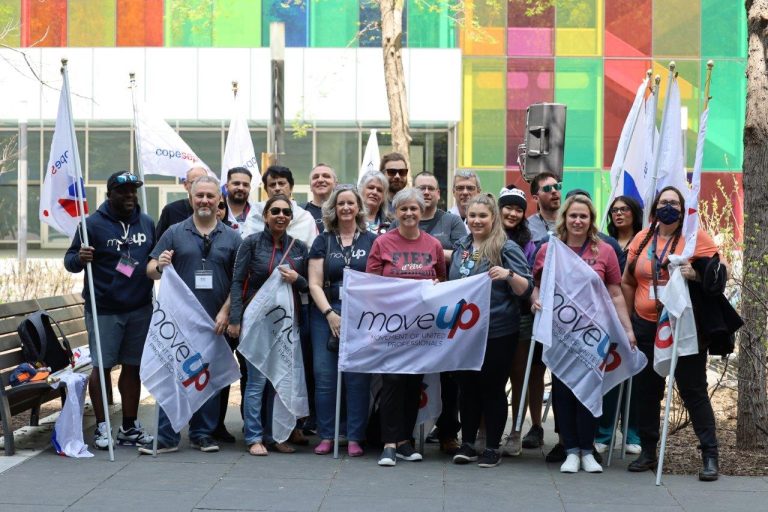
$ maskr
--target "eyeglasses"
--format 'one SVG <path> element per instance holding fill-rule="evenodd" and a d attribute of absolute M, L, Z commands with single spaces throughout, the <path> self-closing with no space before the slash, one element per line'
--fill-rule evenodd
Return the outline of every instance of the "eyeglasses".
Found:
<path fill-rule="evenodd" d="M 418 187 L 417 188 L 422 191 L 435 192 L 437 189 L 437 187 L 429 185 L 422 185 Z"/>
<path fill-rule="evenodd" d="M 399 169 L 395 169 L 387 168 L 384 170 L 388 176 L 393 177 L 398 174 L 401 177 L 406 177 L 408 173 L 408 168 Z"/>
<path fill-rule="evenodd" d="M 356 185 L 352 184 L 337 184 L 334 189 L 336 191 L 356 190 L 357 189 Z"/>
<path fill-rule="evenodd" d="M 675 200 L 660 200 L 658 204 L 659 207 L 670 206 L 674 208 L 680 208 L 681 204 L 679 201 Z"/>
<path fill-rule="evenodd" d="M 470 192 L 475 192 L 478 188 L 474 185 L 459 185 L 454 187 L 455 192 L 465 192 L 463 191 Z"/>
<path fill-rule="evenodd" d="M 541 190 L 546 193 L 550 193 L 554 191 L 558 191 L 562 190 L 562 183 L 554 183 L 556 184 L 545 185 L 541 187 Z"/>
<path fill-rule="evenodd" d="M 614 207 L 610 209 L 610 213 L 616 215 L 614 214 L 622 213 L 620 214 L 625 214 L 630 212 L 630 208 L 627 206 L 623 206 L 619 207 Z"/>
<path fill-rule="evenodd" d="M 139 180 L 137 176 L 129 173 L 125 173 L 115 177 L 115 181 L 121 184 L 138 182 Z"/>
<path fill-rule="evenodd" d="M 274 216 L 281 214 L 288 217 L 292 217 L 292 210 L 289 208 L 270 207 L 272 208 L 269 209 L 269 213 Z"/>

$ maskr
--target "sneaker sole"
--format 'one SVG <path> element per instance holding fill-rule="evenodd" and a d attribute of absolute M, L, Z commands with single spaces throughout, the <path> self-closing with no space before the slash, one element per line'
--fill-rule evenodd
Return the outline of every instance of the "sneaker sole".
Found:
<path fill-rule="evenodd" d="M 477 456 L 473 457 L 461 455 L 456 455 L 458 456 L 454 456 L 453 461 L 454 464 L 463 465 L 468 464 L 472 462 L 476 462 L 479 458 Z"/>
<path fill-rule="evenodd" d="M 497 466 L 501 463 L 501 459 L 499 459 L 499 461 L 495 463 L 478 463 L 478 466 L 482 468 L 492 468 Z"/>
<path fill-rule="evenodd" d="M 419 457 L 413 456 L 407 457 L 397 453 L 396 457 L 401 460 L 412 462 L 416 462 L 424 460 L 422 456 L 417 456 Z"/>
<path fill-rule="evenodd" d="M 120 446 L 140 446 L 138 447 L 145 446 L 151 446 L 153 441 L 151 439 L 150 441 L 146 443 L 142 443 L 135 440 L 131 440 L 117 439 L 117 444 Z"/>
<path fill-rule="evenodd" d="M 204 453 L 214 453 L 219 451 L 220 449 L 218 446 L 214 447 L 209 447 L 191 446 L 191 448 L 198 450 Z"/>
<path fill-rule="evenodd" d="M 384 467 L 392 467 L 396 466 L 396 461 L 391 459 L 381 459 L 378 461 L 378 465 Z"/>

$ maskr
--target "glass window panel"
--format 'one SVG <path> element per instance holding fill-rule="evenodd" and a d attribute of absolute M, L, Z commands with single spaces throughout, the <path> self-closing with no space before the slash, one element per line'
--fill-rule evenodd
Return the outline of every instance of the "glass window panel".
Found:
<path fill-rule="evenodd" d="M 262 0 L 262 43 L 264 47 L 270 46 L 269 26 L 271 22 L 279 21 L 285 23 L 285 43 L 286 47 L 306 47 L 308 39 L 308 15 L 310 7 L 314 2 L 305 1 L 299 2 L 286 2 L 283 0 Z"/>
<path fill-rule="evenodd" d="M 456 27 L 452 19 L 452 13 L 449 9 L 454 5 L 449 2 L 438 3 L 426 5 L 422 0 L 409 0 L 407 8 L 407 24 L 409 28 L 408 47 L 413 48 L 454 48 L 456 44 Z"/>
<path fill-rule="evenodd" d="M 184 130 L 183 128 L 179 130 L 179 135 L 190 147 L 202 161 L 206 163 L 216 176 L 220 173 L 223 151 L 222 140 L 222 134 L 221 130 Z"/>
<path fill-rule="evenodd" d="M 250 132 L 255 151 L 258 158 L 260 158 L 262 153 L 266 152 L 267 142 L 267 131 L 257 131 L 251 130 Z"/>
<path fill-rule="evenodd" d="M 18 177 L 18 158 L 15 157 L 4 160 L 0 164 L 0 184 L 15 184 Z M 0 159 L 2 159 L 2 154 L 6 151 L 12 151 L 14 154 L 18 154 L 19 146 L 18 131 L 2 131 L 0 134 Z"/>
<path fill-rule="evenodd" d="M 316 165 L 321 162 L 329 165 L 335 169 L 340 183 L 356 183 L 358 177 L 360 162 L 358 155 L 359 153 L 359 132 L 331 132 L 319 131 L 317 134 L 317 149 L 316 153 L 317 157 Z"/>
<path fill-rule="evenodd" d="M 86 167 L 85 150 L 86 146 L 85 135 L 85 130 L 78 130 L 76 132 L 78 151 L 82 171 L 84 176 L 87 176 Z M 41 168 L 41 172 L 47 165 L 50 154 L 50 151 L 53 133 L 53 129 L 44 131 L 43 150 L 43 158 Z"/>
<path fill-rule="evenodd" d="M 483 192 L 486 193 L 490 193 L 497 197 L 499 192 L 506 184 L 506 172 L 502 169 L 495 170 L 478 170 L 477 173 L 480 179 Z M 453 204 L 452 200 L 451 204 Z"/>
<path fill-rule="evenodd" d="M 459 39 L 460 45 L 465 55 L 505 55 L 505 44 L 507 35 L 506 22 L 507 18 L 506 7 L 506 2 L 465 2 L 463 18 L 472 21 L 464 23 L 459 29 Z"/>
<path fill-rule="evenodd" d="M 503 167 L 506 160 L 506 139 L 505 135 L 506 113 L 506 94 L 504 76 L 506 72 L 506 59 L 480 59 L 464 58 L 463 63 L 463 88 L 464 92 L 463 111 L 463 121 L 460 126 L 460 144 L 459 167 L 468 167 L 487 166 L 494 167 Z"/>
<path fill-rule="evenodd" d="M 577 170 L 565 169 L 563 179 L 563 198 L 568 191 L 578 188 L 584 189 L 589 192 L 594 205 L 597 210 L 597 218 L 601 219 L 611 190 L 610 179 L 610 172 L 596 169 L 588 170 L 581 169 Z"/>
<path fill-rule="evenodd" d="M 288 167 L 292 172 L 294 179 L 295 185 L 309 185 L 309 173 L 313 165 L 312 150 L 312 146 L 313 142 L 312 137 L 313 133 L 310 129 L 305 136 L 299 137 L 293 137 L 294 132 L 286 131 L 285 138 L 286 154 L 279 157 L 279 165 Z"/>
<path fill-rule="evenodd" d="M 28 242 L 40 242 L 40 237 L 39 203 L 40 201 L 40 185 L 29 185 L 27 189 L 27 238 Z"/>
<path fill-rule="evenodd" d="M 212 34 L 213 0 L 166 0 L 165 5 L 165 30 L 166 46 L 193 47 L 212 47 Z"/>
<path fill-rule="evenodd" d="M 720 0 L 701 0 L 701 28 L 702 32 L 701 49 L 701 55 L 709 57 L 746 57 L 747 38 L 746 33 L 746 17 L 743 2 L 724 2 Z"/>
<path fill-rule="evenodd" d="M 8 185 L 4 184 L 0 186 L 0 209 L 3 213 L 0 217 L 0 242 L 12 242 L 17 240 L 17 212 L 18 204 L 17 189 L 16 185 Z"/>
<path fill-rule="evenodd" d="M 582 0 L 584 1 L 563 3 L 556 9 L 556 55 L 561 56 L 594 56 L 602 54 L 603 10 L 603 0 Z"/>
<path fill-rule="evenodd" d="M 68 38 L 68 45 L 74 47 L 106 47 L 115 46 L 116 40 L 116 5 L 115 0 L 69 0 L 68 4 L 69 8 L 68 15 L 69 26 L 75 28 L 69 31 Z"/>
<path fill-rule="evenodd" d="M 603 78 L 602 59 L 575 59 L 557 58 L 555 65 L 555 101 L 567 105 L 566 139 L 564 151 L 564 166 L 575 168 L 597 168 L 601 165 L 602 155 L 601 149 L 602 135 L 602 104 Z"/>
<path fill-rule="evenodd" d="M 378 2 L 369 0 L 361 0 L 359 10 L 359 22 L 358 47 L 381 47 L 381 28 L 380 24 L 381 16 Z M 404 26 L 403 43 L 405 47 L 406 37 L 405 28 Z"/>
<path fill-rule="evenodd" d="M 700 53 L 700 42 L 701 6 L 700 2 L 692 2 L 688 0 L 666 0 L 662 2 L 653 2 L 653 51 L 655 56 L 681 56 L 698 57 Z"/>
<path fill-rule="evenodd" d="M 117 0 L 117 46 L 163 46 L 163 0 L 146 0 L 142 1 L 130 0 Z"/>
<path fill-rule="evenodd" d="M 312 3 L 312 10 L 310 20 L 310 47 L 339 47 L 356 46 L 359 19 L 358 2 L 353 0 L 325 0 Z"/>
<path fill-rule="evenodd" d="M 743 148 L 743 129 L 745 114 L 744 92 L 746 88 L 746 78 L 743 73 L 744 67 L 744 61 L 721 60 L 717 62 L 713 70 L 710 94 L 713 98 L 710 103 L 711 108 L 709 114 L 703 164 L 703 169 L 738 171 L 742 170 Z M 706 74 L 706 65 L 702 62 L 701 71 L 701 83 L 705 84 Z"/>
<path fill-rule="evenodd" d="M 554 52 L 554 37 L 555 9 L 551 5 L 539 13 L 533 14 L 527 13 L 531 5 L 525 0 L 508 0 L 507 27 L 507 55 L 512 56 L 551 56 Z"/>
<path fill-rule="evenodd" d="M 215 3 L 213 10 L 213 45 L 217 47 L 261 47 L 261 0 L 228 0 L 224 2 L 220 1 Z"/>
<path fill-rule="evenodd" d="M 131 134 L 130 130 L 120 131 L 106 131 L 90 130 L 88 150 L 89 156 L 88 164 L 89 168 L 88 177 L 89 183 L 93 183 L 97 180 L 106 181 L 110 175 L 117 171 L 130 169 L 131 146 L 130 141 Z"/>
<path fill-rule="evenodd" d="M 507 70 L 506 122 L 507 132 L 506 165 L 517 167 L 517 153 L 518 145 L 524 143 L 525 135 L 526 114 L 529 106 L 534 103 L 550 102 L 554 101 L 554 59 L 509 59 Z"/>
<path fill-rule="evenodd" d="M 645 78 L 647 69 L 651 66 L 651 61 L 635 60 L 618 60 L 606 59 L 604 63 L 605 82 L 604 117 L 604 125 L 603 168 L 611 167 L 622 129 L 634 99 L 637 89 Z"/>
<path fill-rule="evenodd" d="M 5 35 L 0 36 L 0 43 L 12 47 L 19 47 L 21 40 L 21 32 L 20 28 L 21 18 L 21 4 L 20 0 L 0 0 L 0 27 L 10 27 Z"/>
<path fill-rule="evenodd" d="M 159 218 L 160 213 L 159 202 L 159 188 L 156 186 L 145 186 L 147 201 L 147 205 L 142 205 L 143 212 L 149 215 L 156 223 Z M 141 202 L 141 193 L 138 198 Z"/>
<path fill-rule="evenodd" d="M 45 158 L 46 162 L 41 162 L 41 133 L 39 129 L 29 129 L 27 137 L 28 137 L 27 153 L 28 165 L 28 180 L 31 182 L 35 182 L 39 183 L 41 180 L 41 172 L 47 164 L 47 154 Z"/>
<path fill-rule="evenodd" d="M 652 0 L 605 0 L 605 56 L 638 57 L 651 55 L 651 28 Z"/>
<path fill-rule="evenodd" d="M 21 46 L 62 47 L 67 46 L 67 0 L 50 0 L 46 2 L 32 1 L 25 2 L 28 7 L 27 15 L 22 19 Z"/>

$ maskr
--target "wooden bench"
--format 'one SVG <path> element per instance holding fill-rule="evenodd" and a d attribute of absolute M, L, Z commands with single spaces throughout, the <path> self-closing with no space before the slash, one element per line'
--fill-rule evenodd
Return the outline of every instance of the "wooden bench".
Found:
<path fill-rule="evenodd" d="M 38 426 L 41 405 L 55 399 L 65 400 L 65 385 L 54 391 L 46 381 L 23 384 L 11 388 L 9 384 L 10 374 L 20 363 L 24 362 L 21 349 L 21 342 L 16 330 L 20 322 L 28 315 L 40 309 L 45 309 L 56 320 L 69 341 L 72 349 L 88 344 L 88 336 L 85 325 L 83 300 L 80 295 L 72 294 L 5 304 L 0 304 L 0 412 L 4 434 L 6 455 L 14 455 L 15 449 L 11 417 L 26 411 L 31 411 L 29 425 Z M 90 373 L 91 369 L 89 365 L 77 371 Z M 59 331 L 54 324 L 54 331 L 60 335 Z"/>

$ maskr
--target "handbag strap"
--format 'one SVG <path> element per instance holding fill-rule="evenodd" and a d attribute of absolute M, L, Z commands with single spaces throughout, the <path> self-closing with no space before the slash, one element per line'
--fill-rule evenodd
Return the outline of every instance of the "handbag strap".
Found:
<path fill-rule="evenodd" d="M 323 260 L 323 289 L 326 290 L 330 288 L 329 272 L 329 268 L 328 264 L 330 253 L 330 243 L 331 237 L 329 232 L 325 231 L 323 234 L 325 238 L 326 244 L 325 257 Z"/>

